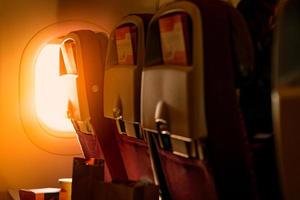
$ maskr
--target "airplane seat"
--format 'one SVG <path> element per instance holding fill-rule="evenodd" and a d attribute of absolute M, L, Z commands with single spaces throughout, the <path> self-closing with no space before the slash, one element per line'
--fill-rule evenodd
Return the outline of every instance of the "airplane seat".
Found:
<path fill-rule="evenodd" d="M 60 75 L 68 79 L 68 85 L 70 93 L 68 95 L 69 99 L 67 115 L 71 120 L 76 131 L 83 153 L 86 158 L 96 158 L 105 160 L 105 181 L 109 181 L 112 179 L 123 179 L 127 177 L 121 161 L 121 156 L 116 147 L 111 148 L 111 145 L 106 145 L 116 143 L 115 138 L 111 137 L 110 133 L 114 131 L 114 123 L 104 118 L 103 113 L 103 108 L 101 102 L 103 102 L 103 93 L 104 59 L 106 54 L 107 38 L 106 33 L 96 33 L 86 30 L 82 30 L 78 31 L 72 32 L 61 39 L 63 40 L 60 51 Z"/>
<path fill-rule="evenodd" d="M 300 31 L 299 25 L 300 19 L 300 2 L 296 0 L 287 0 L 283 5 L 279 13 L 277 25 L 275 32 L 273 51 L 272 86 L 272 104 L 274 124 L 274 131 L 276 151 L 276 155 L 279 172 L 281 191 L 282 189 L 283 199 L 288 200 L 294 200 L 300 198 L 299 186 L 300 182 L 299 171 L 300 167 L 299 156 L 299 146 L 300 138 L 298 134 L 300 130 L 299 126 L 300 90 L 299 83 L 300 55 L 299 57 L 300 41 L 299 35 Z"/>
<path fill-rule="evenodd" d="M 273 38 L 273 32 L 275 25 L 277 1 L 264 1 L 266 0 L 256 1 L 243 0 L 238 4 L 237 8 L 245 20 L 250 33 L 252 45 L 254 48 L 254 57 L 255 67 L 250 76 L 242 78 L 239 85 L 240 91 L 240 103 L 242 112 L 245 120 L 254 160 L 254 164 L 258 188 L 260 194 L 262 199 L 281 199 L 279 189 L 275 153 L 274 139 L 272 123 L 271 100 L 271 49 Z"/>
<path fill-rule="evenodd" d="M 152 16 L 151 14 L 132 14 L 123 18 L 123 19 L 111 33 L 108 48 L 107 62 L 106 62 L 104 86 L 104 113 L 105 117 L 116 120 L 118 127 L 118 132 L 116 136 L 129 181 L 130 180 L 135 180 L 146 179 L 153 182 L 153 177 L 148 148 L 144 135 L 140 127 L 140 95 L 141 73 L 144 62 L 145 39 L 147 30 L 147 26 Z"/>
<path fill-rule="evenodd" d="M 149 135 L 152 152 L 155 168 L 162 168 L 169 197 L 174 200 L 189 199 L 258 199 L 252 157 L 236 94 L 235 74 L 236 75 L 234 48 L 239 47 L 239 43 L 233 43 L 232 34 L 240 35 L 233 25 L 232 16 L 237 15 L 230 5 L 220 1 L 204 0 L 198 1 L 180 1 L 164 5 L 155 15 L 149 25 L 146 49 L 146 63 L 143 71 L 142 88 L 142 126 Z M 182 43 L 177 33 L 172 35 L 169 28 L 162 32 L 160 25 L 165 18 L 174 23 L 177 14 L 177 18 L 181 18 L 182 27 L 189 23 L 182 31 L 182 36 L 190 41 L 185 40 L 186 49 L 182 48 Z M 164 42 L 174 43 L 175 39 L 181 44 L 169 47 L 169 51 L 186 50 L 186 60 L 179 56 L 176 58 L 165 55 Z M 246 54 L 242 54 L 237 59 L 244 60 L 251 67 L 251 58 Z M 168 54 L 177 56 L 174 52 Z M 188 20 L 182 14 L 187 16 Z"/>
<path fill-rule="evenodd" d="M 251 141 L 255 139 L 257 133 L 273 133 L 271 106 L 271 49 L 273 38 L 273 33 L 275 24 L 277 4 L 277 0 L 268 1 L 270 0 L 251 1 L 249 0 L 241 0 L 237 7 L 244 18 L 250 32 L 255 54 L 255 64 L 256 66 L 254 71 L 252 77 L 243 83 L 241 91 L 241 106 L 245 116 L 248 133 Z"/>
<path fill-rule="evenodd" d="M 89 135 L 83 132 L 82 132 L 78 129 L 77 128 L 76 132 L 78 140 L 81 146 L 84 157 L 88 159 L 92 158 L 103 159 L 104 159 L 102 150 L 98 141 L 98 140 L 97 136 L 93 135 Z"/>
<path fill-rule="evenodd" d="M 198 199 L 209 200 L 214 200 L 218 199 L 214 181 L 213 182 L 213 177 L 212 172 L 205 160 L 191 159 L 183 157 L 177 155 L 161 149 L 159 149 L 158 156 L 159 154 L 160 161 L 164 175 L 165 182 L 167 189 L 167 194 L 163 195 L 168 198 L 165 199 L 179 200 L 188 199 L 194 200 Z"/>

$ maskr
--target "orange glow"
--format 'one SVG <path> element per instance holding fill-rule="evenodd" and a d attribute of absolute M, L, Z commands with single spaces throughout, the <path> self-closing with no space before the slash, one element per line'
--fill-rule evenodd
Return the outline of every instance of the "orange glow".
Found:
<path fill-rule="evenodd" d="M 69 79 L 59 76 L 59 53 L 60 45 L 53 44 L 49 44 L 44 47 L 41 51 L 37 58 L 35 66 L 35 104 L 37 115 L 40 121 L 44 124 L 49 128 L 57 131 L 70 132 L 75 132 L 71 122 L 67 117 L 68 99 L 69 92 L 68 91 Z"/>

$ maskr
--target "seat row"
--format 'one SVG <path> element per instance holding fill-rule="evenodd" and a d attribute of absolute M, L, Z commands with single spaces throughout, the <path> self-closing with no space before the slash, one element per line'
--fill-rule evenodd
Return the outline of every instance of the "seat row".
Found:
<path fill-rule="evenodd" d="M 254 52 L 246 23 L 238 11 L 227 3 L 217 0 L 195 0 L 191 1 L 177 1 L 163 5 L 154 15 L 146 14 L 127 15 L 112 31 L 109 38 L 103 33 L 95 33 L 85 30 L 70 33 L 62 40 L 61 51 L 61 75 L 73 77 L 73 89 L 70 95 L 68 114 L 74 126 L 84 154 L 88 158 L 100 158 L 105 160 L 105 181 L 146 179 L 159 185 L 162 198 L 170 200 L 195 199 L 239 199 L 248 200 L 259 199 L 261 195 L 257 187 L 257 175 L 239 102 L 236 80 L 243 75 L 251 73 L 254 67 Z"/>

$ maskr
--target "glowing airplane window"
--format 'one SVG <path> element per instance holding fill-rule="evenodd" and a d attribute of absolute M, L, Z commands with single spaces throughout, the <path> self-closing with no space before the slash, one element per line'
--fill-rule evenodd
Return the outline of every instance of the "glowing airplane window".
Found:
<path fill-rule="evenodd" d="M 40 121 L 47 126 L 47 127 L 56 131 L 69 132 L 74 132 L 73 126 L 71 122 L 67 116 L 68 104 L 68 89 L 70 84 L 68 79 L 59 75 L 59 57 L 60 45 L 56 44 L 47 44 L 41 51 L 37 58 L 36 64 L 35 75 L 35 103 L 37 115 Z"/>

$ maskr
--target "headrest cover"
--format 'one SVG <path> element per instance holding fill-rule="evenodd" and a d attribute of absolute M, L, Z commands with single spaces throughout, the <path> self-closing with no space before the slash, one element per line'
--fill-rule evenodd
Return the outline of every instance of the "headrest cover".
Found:
<path fill-rule="evenodd" d="M 145 42 L 144 38 L 145 32 L 144 26 L 146 26 L 145 22 L 150 17 L 147 15 L 129 15 L 122 20 L 111 33 L 108 49 L 108 54 L 105 68 L 104 85 L 104 117 L 116 119 L 120 118 L 129 123 L 139 123 L 140 119 L 139 103 L 140 99 L 140 82 L 142 69 L 144 62 L 144 54 Z"/>

